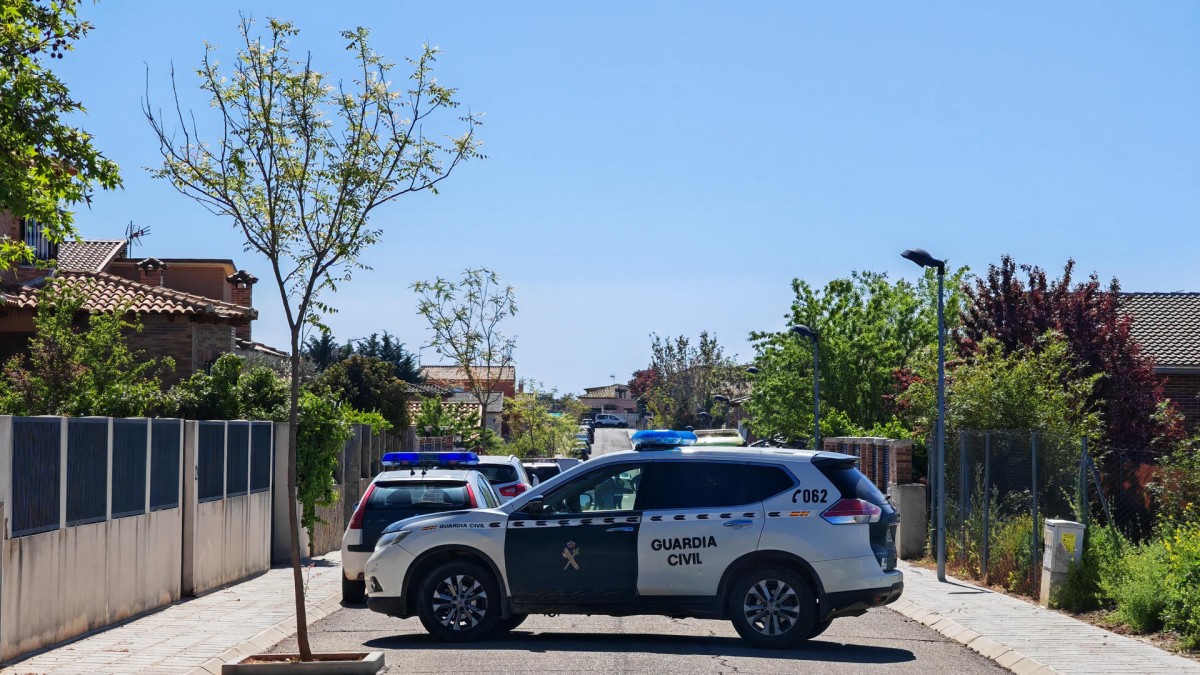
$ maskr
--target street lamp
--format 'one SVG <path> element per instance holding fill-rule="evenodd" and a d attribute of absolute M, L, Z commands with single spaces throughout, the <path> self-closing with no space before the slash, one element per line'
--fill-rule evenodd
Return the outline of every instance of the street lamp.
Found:
<path fill-rule="evenodd" d="M 790 332 L 810 339 L 813 348 L 814 364 L 813 368 L 814 406 L 814 431 L 813 450 L 820 450 L 819 401 L 819 359 L 818 336 L 814 330 L 804 325 L 795 325 L 790 327 Z"/>
<path fill-rule="evenodd" d="M 944 285 L 945 261 L 934 258 L 924 249 L 910 249 L 904 251 L 901 256 L 925 268 L 933 267 L 937 269 L 938 283 L 938 368 L 937 395 L 936 461 L 934 475 L 937 517 L 937 572 L 939 581 L 945 581 L 945 458 L 944 435 L 945 416 L 944 349 L 945 336 L 944 317 Z"/>
<path fill-rule="evenodd" d="M 722 419 L 723 419 L 722 428 L 726 428 L 728 424 L 728 419 L 732 406 L 732 402 L 730 398 L 721 394 L 714 394 L 712 397 L 715 402 L 723 403 L 725 406 L 725 413 Z"/>

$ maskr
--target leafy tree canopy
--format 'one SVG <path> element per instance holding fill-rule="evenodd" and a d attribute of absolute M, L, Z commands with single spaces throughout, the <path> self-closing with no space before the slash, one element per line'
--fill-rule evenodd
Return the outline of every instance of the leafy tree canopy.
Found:
<path fill-rule="evenodd" d="M 897 375 L 913 367 L 916 354 L 937 341 L 937 281 L 934 270 L 928 270 L 916 285 L 903 280 L 891 282 L 884 273 L 855 272 L 848 278 L 834 280 L 818 291 L 799 278 L 792 281 L 795 298 L 785 319 L 787 325 L 805 325 L 817 332 L 821 378 L 822 436 L 853 434 L 873 430 L 882 435 L 896 435 L 890 404 Z M 779 436 L 791 443 L 811 438 L 813 426 L 813 348 L 810 340 L 786 329 L 776 332 L 757 332 L 750 334 L 756 351 L 754 364 L 760 371 L 753 381 L 753 394 L 747 406 L 753 432 L 760 436 Z M 955 290 L 968 270 L 962 268 L 948 274 L 945 314 L 949 331 L 953 329 L 963 296 Z"/>
<path fill-rule="evenodd" d="M 987 274 L 965 289 L 969 302 L 963 316 L 962 329 L 956 336 L 959 354 L 968 361 L 979 357 L 984 339 L 991 336 L 1006 353 L 1041 349 L 1047 344 L 1039 339 L 1049 330 L 1061 334 L 1083 374 L 1101 376 L 1089 398 L 1090 407 L 1096 407 L 1104 420 L 1103 441 L 1112 448 L 1144 449 L 1180 439 L 1183 435 L 1179 418 L 1168 405 L 1160 383 L 1154 375 L 1152 359 L 1146 355 L 1130 334 L 1131 318 L 1120 309 L 1120 283 L 1114 278 L 1105 289 L 1095 274 L 1079 284 L 1073 281 L 1074 261 L 1067 261 L 1060 279 L 1050 280 L 1040 267 L 1016 264 L 1012 258 L 1004 255 L 999 266 L 991 265 Z"/>
<path fill-rule="evenodd" d="M 71 95 L 65 84 L 47 67 L 46 60 L 62 59 L 93 26 L 77 17 L 79 0 L 7 0 L 0 5 L 0 208 L 41 224 L 49 241 L 58 242 L 75 233 L 72 206 L 89 202 L 95 188 L 114 189 L 121 186 L 117 165 L 106 158 L 95 148 L 91 135 L 66 121 L 85 110 Z M 10 239 L 0 243 L 0 270 L 32 259 L 32 250 L 23 242 Z"/>
<path fill-rule="evenodd" d="M 220 356 L 206 372 L 197 373 L 171 388 L 166 394 L 163 407 L 167 415 L 189 419 L 212 420 L 225 420 L 238 419 L 283 421 L 286 417 L 287 395 L 287 383 L 270 368 L 265 366 L 248 367 L 244 359 L 234 354 L 227 353 Z"/>
<path fill-rule="evenodd" d="M 744 378 L 743 371 L 732 358 L 726 356 L 715 335 L 701 331 L 697 343 L 685 336 L 664 339 L 656 335 L 652 335 L 652 357 L 649 369 L 654 372 L 653 384 L 641 397 L 655 417 L 654 425 L 665 428 L 682 428 L 688 426 L 699 428 L 722 425 L 725 406 L 716 406 L 713 398 L 715 394 L 728 395 Z M 710 420 L 703 419 L 701 412 L 716 416 Z"/>
<path fill-rule="evenodd" d="M 303 355 L 313 362 L 318 371 L 322 371 L 354 354 L 379 359 L 393 364 L 395 377 L 409 383 L 420 383 L 421 381 L 416 355 L 406 350 L 402 342 L 385 330 L 381 333 L 371 333 L 368 337 L 349 341 L 344 344 L 339 344 L 328 329 L 322 328 L 318 335 L 311 336 L 304 342 Z"/>
<path fill-rule="evenodd" d="M 405 429 L 408 425 L 408 386 L 394 375 L 394 363 L 373 357 L 355 354 L 330 366 L 319 378 L 320 383 L 341 400 L 356 410 L 367 412 L 376 411 L 396 429 Z"/>

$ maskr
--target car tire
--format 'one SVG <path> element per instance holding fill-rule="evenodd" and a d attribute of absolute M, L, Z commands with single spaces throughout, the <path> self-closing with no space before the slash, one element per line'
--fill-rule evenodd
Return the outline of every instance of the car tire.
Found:
<path fill-rule="evenodd" d="M 469 561 L 451 561 L 435 567 L 419 584 L 415 600 L 421 623 L 432 636 L 442 642 L 470 642 L 484 638 L 496 627 L 500 612 L 500 594 L 499 587 L 492 574 L 480 564 Z"/>
<path fill-rule="evenodd" d="M 811 585 L 801 574 L 783 567 L 765 566 L 744 574 L 734 588 L 728 602 L 733 625 L 741 637 L 757 647 L 775 649 L 794 647 L 810 638 L 817 622 L 815 597 Z"/>
<path fill-rule="evenodd" d="M 493 632 L 498 634 L 510 632 L 518 627 L 528 618 L 528 614 L 520 613 L 512 613 L 508 619 L 499 619 L 496 623 Z"/>
<path fill-rule="evenodd" d="M 618 423 L 618 428 L 628 428 L 628 423 L 624 422 Z"/>
<path fill-rule="evenodd" d="M 343 573 L 341 576 L 342 582 L 341 586 L 342 602 L 349 604 L 360 604 L 364 602 L 365 598 L 365 580 L 350 580 Z"/>
<path fill-rule="evenodd" d="M 834 619 L 827 619 L 815 622 L 812 630 L 809 632 L 808 639 L 812 639 L 817 637 L 823 633 L 832 623 Z"/>

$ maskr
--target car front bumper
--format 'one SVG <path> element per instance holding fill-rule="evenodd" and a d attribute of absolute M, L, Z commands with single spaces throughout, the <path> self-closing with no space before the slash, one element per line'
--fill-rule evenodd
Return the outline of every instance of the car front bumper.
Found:
<path fill-rule="evenodd" d="M 388 615 L 404 618 L 408 616 L 404 594 L 404 582 L 408 571 L 415 559 L 413 555 L 398 545 L 391 545 L 375 552 L 366 563 L 364 570 L 368 609 Z"/>

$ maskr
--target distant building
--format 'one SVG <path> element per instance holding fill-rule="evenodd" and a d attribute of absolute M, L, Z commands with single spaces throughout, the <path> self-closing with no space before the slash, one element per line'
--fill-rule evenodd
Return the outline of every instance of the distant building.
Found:
<path fill-rule="evenodd" d="M 1161 293 L 1124 293 L 1121 297 L 1121 308 L 1132 318 L 1131 333 L 1147 354 L 1154 358 L 1156 373 L 1163 383 L 1166 396 L 1172 400 L 1184 416 L 1188 429 L 1193 432 L 1200 430 L 1200 292 L 1165 292 Z"/>
<path fill-rule="evenodd" d="M 628 385 L 621 384 L 610 384 L 612 385 L 585 388 L 585 393 L 579 397 L 580 402 L 587 406 L 592 414 L 605 413 L 624 415 L 637 415 L 638 411 L 636 400 L 630 397 Z"/>

